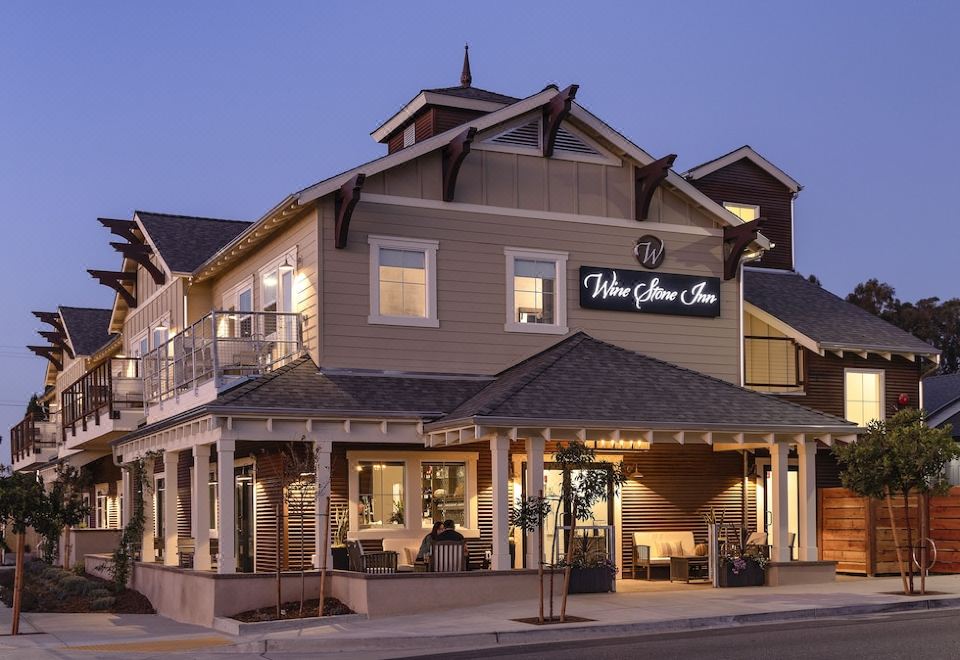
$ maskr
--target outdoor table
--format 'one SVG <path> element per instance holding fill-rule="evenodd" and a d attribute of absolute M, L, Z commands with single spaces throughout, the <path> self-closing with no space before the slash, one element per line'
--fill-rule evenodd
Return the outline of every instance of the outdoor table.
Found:
<path fill-rule="evenodd" d="M 691 580 L 691 567 L 696 573 L 695 579 L 708 580 L 708 557 L 702 556 L 670 556 L 670 582 L 677 580 L 689 583 Z"/>

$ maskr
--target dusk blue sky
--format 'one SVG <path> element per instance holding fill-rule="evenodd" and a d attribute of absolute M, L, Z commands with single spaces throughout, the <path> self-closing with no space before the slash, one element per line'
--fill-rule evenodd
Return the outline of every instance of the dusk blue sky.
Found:
<path fill-rule="evenodd" d="M 805 185 L 796 204 L 797 266 L 841 295 L 869 276 L 889 281 L 903 299 L 960 296 L 954 265 L 960 220 L 950 202 L 957 189 L 960 3 L 773 2 L 379 3 L 285 2 L 6 2 L 0 5 L 0 213 L 5 231 L 0 246 L 4 327 L 0 339 L 0 462 L 9 462 L 8 428 L 21 418 L 29 393 L 42 388 L 43 360 L 31 357 L 22 346 L 39 341 L 31 311 L 64 305 L 109 306 L 114 296 L 85 273 L 86 268 L 116 268 L 120 261 L 96 217 L 130 217 L 134 209 L 254 220 L 290 192 L 384 153 L 368 134 L 421 89 L 458 84 L 463 42 L 470 42 L 475 86 L 524 97 L 551 83 L 581 85 L 577 100 L 653 155 L 678 154 L 678 172 L 748 143 Z"/>

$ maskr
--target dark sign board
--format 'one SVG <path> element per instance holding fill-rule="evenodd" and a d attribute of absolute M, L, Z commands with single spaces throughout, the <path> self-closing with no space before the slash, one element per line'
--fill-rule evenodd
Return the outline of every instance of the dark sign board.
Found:
<path fill-rule="evenodd" d="M 720 278 L 676 274 L 585 266 L 580 266 L 580 307 L 606 310 L 707 317 L 716 317 L 720 315 Z"/>

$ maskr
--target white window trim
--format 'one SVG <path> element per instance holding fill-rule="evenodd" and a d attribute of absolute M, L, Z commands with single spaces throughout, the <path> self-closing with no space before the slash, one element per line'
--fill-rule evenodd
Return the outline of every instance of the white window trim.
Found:
<path fill-rule="evenodd" d="M 436 255 L 439 243 L 435 240 L 414 239 L 388 236 L 370 235 L 368 239 L 369 248 L 369 283 L 370 313 L 368 317 L 368 324 L 388 325 L 436 328 L 440 326 L 437 311 Z M 389 316 L 380 314 L 379 257 L 381 248 L 423 251 L 425 256 L 426 317 Z"/>
<path fill-rule="evenodd" d="M 506 286 L 506 321 L 504 325 L 505 331 L 538 334 L 564 334 L 568 333 L 567 320 L 567 268 L 568 252 L 561 252 L 507 247 L 504 250 L 506 266 L 505 274 Z M 557 288 L 555 297 L 556 307 L 555 314 L 556 324 L 545 324 L 519 323 L 513 319 L 515 296 L 514 287 L 515 259 L 530 259 L 544 261 L 553 261 L 556 265 L 556 280 Z"/>
<path fill-rule="evenodd" d="M 851 368 L 844 368 L 844 418 L 849 420 L 847 389 L 847 373 L 858 373 L 879 374 L 880 389 L 879 396 L 880 420 L 886 420 L 886 408 L 885 404 L 886 398 L 885 370 L 881 369 Z"/>
<path fill-rule="evenodd" d="M 158 348 L 154 340 L 155 339 L 154 334 L 159 327 L 164 327 L 167 332 L 167 339 L 165 343 L 172 339 L 175 333 L 171 323 L 171 314 L 166 311 L 163 315 L 153 321 L 148 327 L 148 337 L 150 349 L 152 351 Z"/>
<path fill-rule="evenodd" d="M 760 206 L 752 204 L 738 202 L 732 201 L 723 201 L 722 205 L 725 209 L 731 213 L 734 213 L 726 206 L 729 205 L 734 206 L 742 208 L 751 208 L 755 210 L 757 218 L 761 217 L 760 216 Z"/>
<path fill-rule="evenodd" d="M 220 311 L 226 311 L 232 306 L 236 309 L 240 294 L 249 288 L 251 292 L 251 307 L 255 310 L 255 302 L 253 298 L 255 276 L 251 275 L 246 277 L 222 294 Z"/>

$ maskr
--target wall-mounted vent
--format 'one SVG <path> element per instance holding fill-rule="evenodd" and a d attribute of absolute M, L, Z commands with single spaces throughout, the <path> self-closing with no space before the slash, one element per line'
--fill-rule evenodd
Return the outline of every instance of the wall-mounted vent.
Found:
<path fill-rule="evenodd" d="M 601 155 L 599 152 L 587 144 L 575 135 L 561 126 L 557 133 L 555 144 L 555 151 L 559 151 L 597 156 Z"/>
<path fill-rule="evenodd" d="M 509 146 L 522 147 L 533 149 L 540 149 L 540 138 L 541 132 L 539 119 L 526 124 L 512 129 L 498 135 L 489 140 L 489 143 Z"/>

